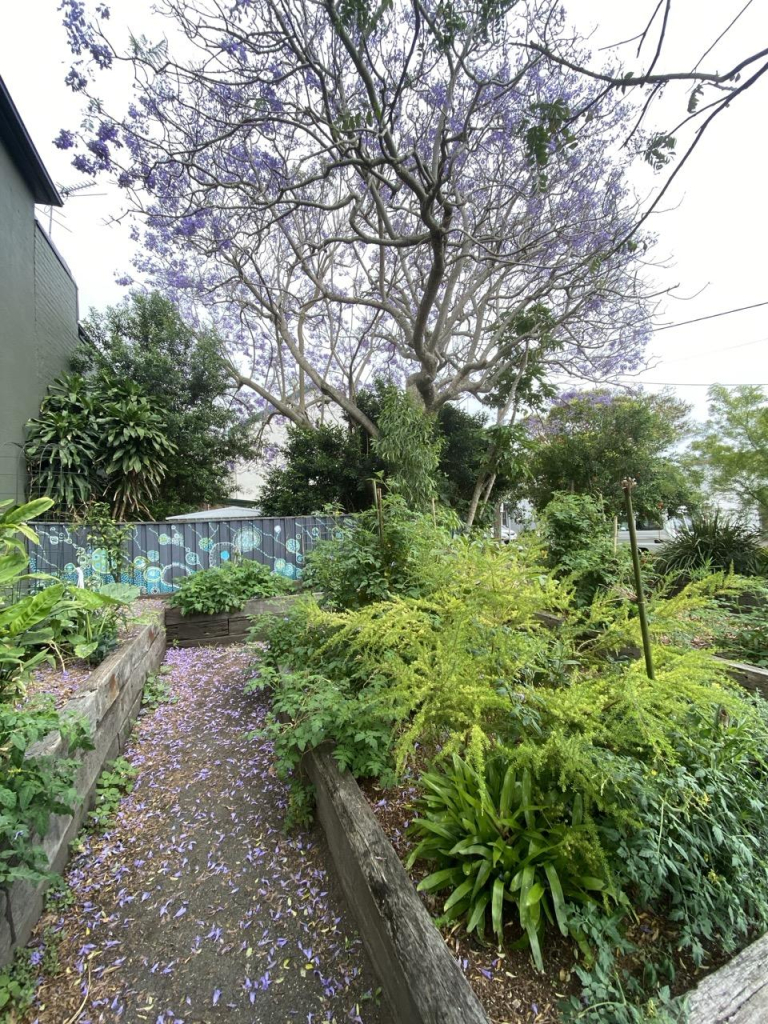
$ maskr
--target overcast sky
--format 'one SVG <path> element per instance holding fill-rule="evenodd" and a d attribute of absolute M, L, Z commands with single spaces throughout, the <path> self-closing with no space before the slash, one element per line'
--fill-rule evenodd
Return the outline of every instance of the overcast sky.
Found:
<path fill-rule="evenodd" d="M 768 300 L 768 201 L 766 195 L 768 76 L 717 118 L 651 224 L 659 239 L 653 262 L 666 264 L 648 270 L 658 289 L 674 289 L 660 304 L 658 323 L 676 323 Z M 62 82 L 70 62 L 56 0 L 0 0 L 0 71 L 55 182 L 68 187 L 83 180 L 70 164 L 72 154 L 56 150 L 51 141 L 62 127 L 76 128 L 80 119 L 80 101 Z M 699 419 L 706 415 L 706 384 L 768 384 L 768 311 L 767 307 L 656 333 L 648 355 L 657 365 L 639 378 L 657 391 L 657 382 L 674 384 L 679 395 L 692 403 Z M 119 193 L 101 180 L 88 193 L 70 199 L 63 210 L 53 211 L 52 237 L 78 280 L 82 316 L 90 308 L 117 302 L 125 292 L 114 279 L 129 270 L 132 249 L 125 224 L 108 223 L 121 210 Z M 657 71 L 689 69 L 745 5 L 746 0 L 675 0 L 667 45 Z M 594 49 L 636 35 L 643 28 L 656 0 L 571 0 L 566 4 L 574 22 L 593 33 Z M 748 9 L 700 68 L 721 72 L 768 42 L 768 2 L 753 0 Z M 153 35 L 147 18 L 148 0 L 114 0 L 112 26 L 119 31 L 129 18 L 133 32 Z M 685 95 L 671 90 L 654 114 L 658 126 L 667 129 L 685 113 Z M 127 95 L 127 81 L 112 71 L 102 77 L 102 94 Z M 643 196 L 658 184 L 651 172 L 635 174 L 634 185 Z M 630 67 L 640 68 L 632 47 L 625 48 Z"/>

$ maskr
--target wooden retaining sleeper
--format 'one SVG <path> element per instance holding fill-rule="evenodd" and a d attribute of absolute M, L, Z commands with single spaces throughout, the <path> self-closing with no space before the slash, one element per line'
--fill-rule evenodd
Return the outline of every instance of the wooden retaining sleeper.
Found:
<path fill-rule="evenodd" d="M 81 762 L 74 785 L 81 800 L 73 816 L 54 816 L 42 844 L 51 871 L 60 872 L 68 860 L 70 842 L 74 839 L 91 804 L 98 778 L 106 763 L 114 759 L 123 749 L 141 705 L 144 685 L 148 675 L 156 671 L 163 661 L 166 645 L 162 622 L 145 625 L 139 633 L 107 658 L 91 674 L 82 691 L 64 705 L 61 712 L 81 715 L 89 722 L 94 750 L 76 752 L 73 756 Z M 0 968 L 11 961 L 15 948 L 25 946 L 43 910 L 43 898 L 48 883 L 33 884 L 18 881 L 6 889 L 0 888 Z M 68 753 L 60 734 L 56 731 L 30 748 L 30 753 L 64 757 Z"/>
<path fill-rule="evenodd" d="M 222 645 L 245 642 L 249 631 L 253 625 L 250 617 L 264 615 L 282 615 L 287 614 L 298 595 L 290 594 L 271 598 L 254 599 L 246 603 L 243 609 L 229 613 L 182 615 L 178 608 L 170 607 L 166 608 L 165 629 L 168 643 L 181 647 L 216 645 Z"/>

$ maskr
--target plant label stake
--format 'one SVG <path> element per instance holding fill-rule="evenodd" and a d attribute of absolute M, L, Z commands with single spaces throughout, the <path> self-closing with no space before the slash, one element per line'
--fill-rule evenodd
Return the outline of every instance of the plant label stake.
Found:
<path fill-rule="evenodd" d="M 621 485 L 625 495 L 625 499 L 636 588 L 638 609 L 647 675 L 649 679 L 655 679 L 652 657 L 652 653 L 645 604 L 639 552 L 631 495 L 632 491 L 636 485 L 634 478 L 628 477 L 623 479 Z"/>

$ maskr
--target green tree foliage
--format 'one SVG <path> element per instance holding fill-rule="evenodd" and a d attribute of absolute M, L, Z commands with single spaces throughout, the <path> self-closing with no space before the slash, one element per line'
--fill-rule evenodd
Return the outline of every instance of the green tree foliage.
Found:
<path fill-rule="evenodd" d="M 437 477 L 442 441 L 436 434 L 434 420 L 421 408 L 410 394 L 390 386 L 385 393 L 379 418 L 379 437 L 373 442 L 374 450 L 385 463 L 387 488 L 401 495 L 410 508 L 423 510 L 438 496 Z"/>
<path fill-rule="evenodd" d="M 735 499 L 745 513 L 758 513 L 762 530 L 768 532 L 768 400 L 761 386 L 744 386 L 734 389 L 715 384 L 709 391 L 709 418 L 703 429 L 703 437 L 693 445 L 709 470 L 710 482 L 716 492 Z"/>
<path fill-rule="evenodd" d="M 371 477 L 383 468 L 380 460 L 371 450 L 368 435 L 358 428 L 324 424 L 314 428 L 289 426 L 282 454 L 283 465 L 275 465 L 268 473 L 264 489 L 259 500 L 262 513 L 269 516 L 286 516 L 311 514 L 329 505 L 335 505 L 347 512 L 356 512 L 369 507 L 372 502 Z"/>
<path fill-rule="evenodd" d="M 55 380 L 41 404 L 39 417 L 29 421 L 24 451 L 28 469 L 30 496 L 51 496 L 60 511 L 70 510 L 75 506 L 91 500 L 107 500 L 115 518 L 149 514 L 147 503 L 155 498 L 166 471 L 166 459 L 173 455 L 175 447 L 165 434 L 162 415 L 154 410 L 138 385 L 129 380 L 121 380 L 104 369 L 88 379 L 76 374 L 66 374 Z"/>
<path fill-rule="evenodd" d="M 628 395 L 604 389 L 568 395 L 551 407 L 544 418 L 530 423 L 535 442 L 531 468 L 530 497 L 537 509 L 543 509 L 559 490 L 601 497 L 609 515 L 621 515 L 624 505 L 620 481 L 629 475 L 638 481 L 633 500 L 637 515 L 654 520 L 662 514 L 674 514 L 682 508 L 690 509 L 698 503 L 696 480 L 671 451 L 689 432 L 687 418 L 689 407 L 669 393 Z"/>
<path fill-rule="evenodd" d="M 612 527 L 606 515 L 602 501 L 587 494 L 560 493 L 556 494 L 542 512 L 540 527 L 542 538 L 546 546 L 548 566 L 561 578 L 567 579 L 574 588 L 574 599 L 577 606 L 582 607 L 590 604 L 598 590 L 617 580 L 623 570 L 629 571 L 628 550 L 613 552 Z"/>
<path fill-rule="evenodd" d="M 162 417 L 163 431 L 175 450 L 165 458 L 166 472 L 158 492 L 148 503 L 152 516 L 159 519 L 196 508 L 205 503 L 222 503 L 231 495 L 230 472 L 234 461 L 254 458 L 257 448 L 249 424 L 239 415 L 234 404 L 234 386 L 216 335 L 206 330 L 196 331 L 185 324 L 172 302 L 157 293 L 134 293 L 126 302 L 100 312 L 92 311 L 84 325 L 93 344 L 82 344 L 74 360 L 78 370 L 90 378 L 105 370 L 119 379 L 136 382 L 152 410 Z"/>
<path fill-rule="evenodd" d="M 368 433 L 351 421 L 344 425 L 321 425 L 315 429 L 289 426 L 280 464 L 270 468 L 260 501 L 262 513 L 275 516 L 308 514 L 334 504 L 347 513 L 358 512 L 370 507 L 372 500 L 371 479 L 387 470 L 386 463 L 374 448 Z M 445 404 L 434 417 L 434 436 L 441 441 L 436 478 L 439 499 L 464 518 L 471 502 L 476 482 L 494 440 L 482 414 L 470 414 L 455 405 Z M 392 385 L 380 379 L 357 395 L 357 404 L 373 422 L 379 424 L 384 400 Z M 512 481 L 499 464 L 491 497 L 504 493 Z"/>

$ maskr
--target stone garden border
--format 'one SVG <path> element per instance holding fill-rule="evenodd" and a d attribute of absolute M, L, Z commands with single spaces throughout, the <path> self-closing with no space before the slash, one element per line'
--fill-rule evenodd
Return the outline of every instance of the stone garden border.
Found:
<path fill-rule="evenodd" d="M 63 706 L 61 713 L 72 713 L 84 717 L 89 723 L 94 750 L 76 752 L 75 756 L 80 762 L 75 784 L 81 802 L 73 816 L 54 816 L 42 845 L 47 855 L 49 868 L 59 872 L 68 860 L 69 844 L 76 835 L 90 805 L 98 778 L 106 763 L 116 758 L 123 749 L 141 705 L 144 686 L 147 676 L 158 669 L 165 655 L 166 642 L 162 619 L 145 626 L 92 672 L 82 691 Z M 42 912 L 46 882 L 35 886 L 25 882 L 16 882 L 6 889 L 0 888 L 0 968 L 11 960 L 15 949 L 26 944 Z M 57 757 L 66 756 L 66 748 L 60 735 L 57 731 L 33 746 L 29 752 Z"/>

